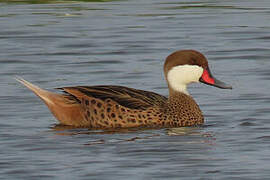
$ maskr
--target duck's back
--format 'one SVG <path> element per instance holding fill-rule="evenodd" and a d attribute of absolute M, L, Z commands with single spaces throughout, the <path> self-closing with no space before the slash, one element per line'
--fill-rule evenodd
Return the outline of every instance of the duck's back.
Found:
<path fill-rule="evenodd" d="M 94 128 L 106 128 L 125 127 L 129 127 L 158 126 L 158 121 L 162 116 L 162 112 L 167 104 L 167 98 L 163 96 L 153 92 L 146 91 L 129 88 L 121 86 L 79 86 L 75 87 L 68 87 L 58 88 L 65 92 L 67 96 L 66 96 L 72 103 L 80 104 L 81 108 L 81 116 L 78 116 L 79 120 L 74 120 L 74 122 L 81 122 L 78 124 L 73 124 L 76 126 L 82 126 Z"/>

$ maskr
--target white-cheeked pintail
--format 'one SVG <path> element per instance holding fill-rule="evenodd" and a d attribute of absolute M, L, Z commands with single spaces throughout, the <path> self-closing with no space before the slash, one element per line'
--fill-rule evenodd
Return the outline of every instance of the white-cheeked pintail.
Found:
<path fill-rule="evenodd" d="M 173 127 L 190 126 L 203 124 L 204 118 L 202 113 L 199 107 L 194 100 L 189 94 L 187 90 L 187 85 L 194 82 L 200 82 L 223 89 L 232 89 L 232 87 L 214 78 L 210 71 L 207 60 L 203 54 L 194 50 L 181 50 L 173 53 L 167 57 L 164 66 L 164 72 L 169 90 L 169 98 L 152 92 L 141 90 L 120 86 L 109 85 L 105 86 L 85 86 L 67 87 L 57 88 L 64 92 L 61 94 L 53 93 L 38 87 L 21 78 L 15 78 L 20 82 L 31 90 L 44 101 L 52 113 L 59 121 L 63 125 L 68 125 L 76 127 L 98 128 L 102 129 L 109 128 L 148 127 Z"/>

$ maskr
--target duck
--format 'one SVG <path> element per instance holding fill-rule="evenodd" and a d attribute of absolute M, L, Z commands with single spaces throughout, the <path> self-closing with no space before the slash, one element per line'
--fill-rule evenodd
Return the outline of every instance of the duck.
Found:
<path fill-rule="evenodd" d="M 35 85 L 27 81 L 20 77 L 16 77 L 17 80 L 36 94 L 47 106 L 56 119 L 63 125 L 82 128 L 106 129 L 142 127 L 151 128 L 158 128 L 181 127 L 202 125 L 204 122 L 204 116 L 199 106 L 188 92 L 187 87 L 190 83 L 201 83 L 223 89 L 233 89 L 231 86 L 215 78 L 212 74 L 209 67 L 207 59 L 203 54 L 195 50 L 179 50 L 169 55 L 166 59 L 163 68 L 169 91 L 168 97 L 153 92 L 121 86 L 113 85 L 79 86 L 55 88 L 61 91 L 61 93 L 50 92 Z"/>

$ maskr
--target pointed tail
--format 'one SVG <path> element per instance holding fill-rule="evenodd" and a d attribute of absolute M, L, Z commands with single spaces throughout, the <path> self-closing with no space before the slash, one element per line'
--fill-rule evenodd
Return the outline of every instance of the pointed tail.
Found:
<path fill-rule="evenodd" d="M 69 98 L 65 98 L 66 96 L 62 94 L 59 94 L 47 91 L 19 77 L 15 77 L 15 79 L 24 85 L 32 91 L 45 102 L 49 109 L 55 117 L 59 120 L 61 124 L 67 125 L 78 126 L 86 126 L 88 122 L 85 122 L 81 112 L 80 106 L 78 103 L 74 103 L 75 101 L 70 99 L 70 96 Z"/>
<path fill-rule="evenodd" d="M 57 95 L 58 97 L 58 94 L 47 91 L 27 81 L 22 78 L 18 77 L 15 77 L 16 80 L 21 83 L 32 91 L 39 97 L 48 105 L 51 105 L 55 103 L 51 100 L 51 98 L 52 95 Z"/>

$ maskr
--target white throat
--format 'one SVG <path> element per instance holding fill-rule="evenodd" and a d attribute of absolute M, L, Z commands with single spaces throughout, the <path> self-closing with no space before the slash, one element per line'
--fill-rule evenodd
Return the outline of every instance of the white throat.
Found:
<path fill-rule="evenodd" d="M 173 90 L 184 93 L 188 95 L 189 95 L 188 91 L 187 90 L 187 85 L 194 82 L 199 82 L 199 80 L 203 73 L 203 68 L 199 66 L 195 65 L 181 65 L 173 67 L 171 70 L 170 69 L 167 75 L 167 79 L 170 86 Z"/>

